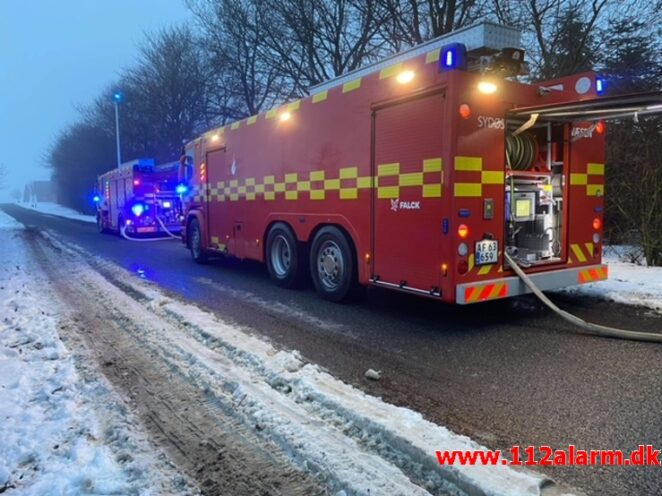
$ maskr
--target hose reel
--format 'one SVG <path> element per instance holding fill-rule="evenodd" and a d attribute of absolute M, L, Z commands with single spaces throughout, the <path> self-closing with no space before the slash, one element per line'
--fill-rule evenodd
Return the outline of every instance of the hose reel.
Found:
<path fill-rule="evenodd" d="M 538 146 L 536 138 L 532 135 L 523 133 L 521 134 L 506 136 L 506 146 L 507 162 L 512 169 L 521 171 L 530 169 L 538 153 Z"/>

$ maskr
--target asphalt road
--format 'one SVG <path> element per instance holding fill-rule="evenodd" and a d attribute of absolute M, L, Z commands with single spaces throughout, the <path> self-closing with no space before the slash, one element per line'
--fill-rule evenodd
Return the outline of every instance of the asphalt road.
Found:
<path fill-rule="evenodd" d="M 652 444 L 662 449 L 662 345 L 590 337 L 579 333 L 529 297 L 456 308 L 429 300 L 372 288 L 361 301 L 350 304 L 334 304 L 318 299 L 311 287 L 293 291 L 272 286 L 263 265 L 227 260 L 203 266 L 194 263 L 181 243 L 174 241 L 139 243 L 97 233 L 95 225 L 36 213 L 13 205 L 3 205 L 2 209 L 26 225 L 53 231 L 61 240 L 75 244 L 212 311 L 283 346 L 300 350 L 304 357 L 323 366 L 338 377 L 388 401 L 418 410 L 430 419 L 495 449 L 547 445 L 560 450 L 571 444 L 581 449 L 636 449 L 639 444 Z M 662 467 L 574 467 L 535 467 L 555 479 L 595 495 L 662 494 Z M 552 298 L 564 308 L 588 320 L 617 327 L 662 332 L 662 317 L 649 310 L 576 296 L 556 295 Z M 380 382 L 367 381 L 362 374 L 369 368 L 383 371 Z"/>

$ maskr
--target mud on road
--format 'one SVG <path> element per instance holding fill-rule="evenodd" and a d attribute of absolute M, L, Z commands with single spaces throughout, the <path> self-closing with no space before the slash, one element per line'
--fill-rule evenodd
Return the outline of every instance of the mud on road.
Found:
<path fill-rule="evenodd" d="M 45 245 L 43 238 L 32 231 L 29 235 L 30 246 L 44 271 L 50 279 L 56 295 L 72 312 L 61 324 L 60 333 L 70 347 L 85 347 L 97 362 L 100 370 L 127 402 L 127 407 L 139 416 L 145 429 L 157 446 L 163 450 L 174 464 L 198 484 L 201 492 L 207 495 L 304 495 L 325 494 L 325 489 L 308 475 L 294 467 L 277 446 L 266 442 L 260 436 L 227 413 L 210 392 L 200 388 L 185 378 L 182 372 L 163 359 L 163 354 L 142 337 L 145 331 L 140 323 L 126 315 L 126 310 L 80 278 L 75 277 L 77 269 L 57 247 Z"/>

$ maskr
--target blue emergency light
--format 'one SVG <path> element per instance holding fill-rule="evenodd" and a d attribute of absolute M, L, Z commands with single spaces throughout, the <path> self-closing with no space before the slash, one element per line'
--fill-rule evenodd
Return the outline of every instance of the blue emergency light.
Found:
<path fill-rule="evenodd" d="M 597 94 L 599 95 L 603 95 L 605 91 L 606 87 L 605 80 L 601 77 L 597 77 L 595 81 L 595 89 Z"/>
<path fill-rule="evenodd" d="M 136 217 L 140 217 L 144 212 L 146 209 L 144 205 L 140 203 L 135 203 L 131 208 L 131 210 Z"/>
<path fill-rule="evenodd" d="M 185 194 L 188 190 L 188 187 L 184 184 L 180 184 L 176 186 L 176 190 L 175 190 L 177 194 L 181 195 Z"/>
<path fill-rule="evenodd" d="M 101 199 L 99 195 L 94 195 L 93 197 L 93 201 L 94 203 L 98 203 L 102 200 Z"/>
<path fill-rule="evenodd" d="M 466 70 L 467 66 L 467 53 L 466 46 L 461 43 L 452 43 L 442 47 L 440 51 L 439 66 L 441 71 L 444 72 L 452 70 Z"/>

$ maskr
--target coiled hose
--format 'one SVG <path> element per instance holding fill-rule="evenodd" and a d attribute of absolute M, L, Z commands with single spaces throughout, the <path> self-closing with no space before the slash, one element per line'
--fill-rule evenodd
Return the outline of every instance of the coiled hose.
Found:
<path fill-rule="evenodd" d="M 506 135 L 506 156 L 509 167 L 515 170 L 527 170 L 531 168 L 532 164 L 538 153 L 538 147 L 536 138 L 530 134 L 519 134 L 514 136 L 510 135 Z"/>
<path fill-rule="evenodd" d="M 557 306 L 548 298 L 543 293 L 524 272 L 519 266 L 508 254 L 504 252 L 504 257 L 511 267 L 529 289 L 548 307 L 565 320 L 574 324 L 581 328 L 588 333 L 597 336 L 640 341 L 662 343 L 662 334 L 636 331 L 624 330 L 601 325 L 587 322 L 561 309 Z"/>

